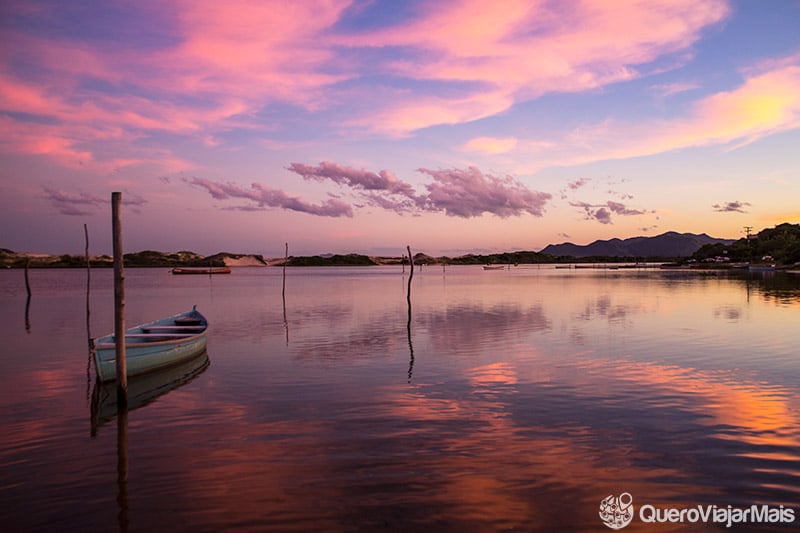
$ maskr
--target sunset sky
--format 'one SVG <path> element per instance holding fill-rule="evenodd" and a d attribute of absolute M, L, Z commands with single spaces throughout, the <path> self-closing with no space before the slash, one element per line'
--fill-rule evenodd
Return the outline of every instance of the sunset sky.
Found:
<path fill-rule="evenodd" d="M 336 252 L 400 255 L 406 246 L 434 255 L 540 249 L 549 244 L 680 231 L 737 239 L 749 225 L 757 231 L 781 222 L 800 222 L 800 2 L 787 0 L 498 1 L 475 0 L 421 1 L 371 0 L 166 2 L 141 0 L 135 2 L 3 0 L 0 13 L 0 248 L 45 253 L 82 253 L 86 222 L 94 254 L 111 250 L 110 192 L 123 191 L 125 250 L 261 253 L 281 257 L 285 241 L 294 255 Z"/>

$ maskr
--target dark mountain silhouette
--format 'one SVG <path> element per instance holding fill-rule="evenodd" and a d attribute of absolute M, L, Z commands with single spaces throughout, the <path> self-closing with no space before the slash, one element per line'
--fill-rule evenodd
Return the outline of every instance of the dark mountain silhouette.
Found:
<path fill-rule="evenodd" d="M 564 243 L 545 247 L 540 253 L 558 256 L 569 256 L 580 258 L 596 256 L 619 257 L 661 257 L 666 258 L 691 256 L 703 246 L 707 244 L 723 244 L 730 245 L 734 240 L 713 238 L 704 233 L 700 234 L 668 232 L 654 237 L 635 237 L 622 240 L 618 238 L 607 240 L 599 240 L 587 245 L 578 245 L 571 243 Z"/>

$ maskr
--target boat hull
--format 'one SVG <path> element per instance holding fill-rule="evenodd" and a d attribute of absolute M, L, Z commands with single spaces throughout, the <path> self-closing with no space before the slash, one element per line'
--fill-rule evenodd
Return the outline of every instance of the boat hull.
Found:
<path fill-rule="evenodd" d="M 206 349 L 207 341 L 207 320 L 195 309 L 191 311 L 132 328 L 126 331 L 126 368 L 128 377 L 140 375 L 175 365 L 190 359 Z M 103 382 L 116 380 L 116 348 L 113 334 L 95 340 L 95 360 L 98 379 Z M 179 324 L 188 320 L 193 325 L 185 325 L 185 329 Z M 151 332 L 154 330 L 162 331 L 161 334 Z"/>
<path fill-rule="evenodd" d="M 193 380 L 205 371 L 211 365 L 207 352 L 203 351 L 198 355 L 180 363 L 158 372 L 153 372 L 132 378 L 128 382 L 128 390 L 127 407 L 129 411 L 142 407 L 175 389 L 179 388 Z M 92 416 L 92 435 L 103 424 L 114 418 L 118 411 L 116 388 L 116 384 L 112 382 L 96 383 L 93 390 L 91 410 Z"/>
<path fill-rule="evenodd" d="M 232 270 L 228 267 L 214 267 L 210 268 L 174 268 L 171 270 L 172 274 L 181 275 L 200 275 L 223 274 L 230 274 Z"/>

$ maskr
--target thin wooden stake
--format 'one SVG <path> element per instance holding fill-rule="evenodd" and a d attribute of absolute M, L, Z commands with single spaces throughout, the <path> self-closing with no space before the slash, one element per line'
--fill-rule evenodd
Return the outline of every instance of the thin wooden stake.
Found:
<path fill-rule="evenodd" d="M 127 371 L 125 337 L 125 307 L 124 284 L 123 251 L 121 215 L 121 192 L 112 192 L 112 222 L 113 244 L 114 285 L 115 307 L 115 337 L 116 359 L 117 397 L 117 409 L 127 409 Z"/>
<path fill-rule="evenodd" d="M 28 259 L 25 265 L 25 269 L 24 273 L 27 296 L 29 299 L 31 296 L 31 290 L 29 282 L 29 277 L 28 270 L 29 272 L 30 259 Z"/>
<path fill-rule="evenodd" d="M 285 290 L 286 270 L 286 266 L 288 262 L 288 243 L 289 242 L 285 243 L 285 260 L 283 264 L 283 276 L 282 295 L 285 302 Z"/>
<path fill-rule="evenodd" d="M 285 245 L 285 260 L 283 266 L 282 293 L 283 316 L 285 329 L 286 341 L 287 347 L 289 343 L 289 334 L 288 321 L 286 311 L 285 287 L 286 285 L 286 265 L 288 262 L 288 241 Z"/>
<path fill-rule="evenodd" d="M 409 309 L 409 318 L 411 314 L 411 284 L 413 276 L 414 270 L 414 261 L 410 250 L 410 246 L 407 246 L 407 250 L 409 255 L 410 265 L 410 274 L 408 282 L 407 298 Z"/>
<path fill-rule="evenodd" d="M 410 246 L 407 246 L 407 249 L 410 262 L 410 274 L 408 282 L 407 296 L 408 310 L 407 331 L 410 354 L 410 362 L 408 372 L 408 383 L 410 383 L 412 377 L 414 361 L 414 356 L 411 333 L 412 310 L 411 303 L 411 282 L 413 277 L 414 267 L 413 257 L 410 250 Z"/>

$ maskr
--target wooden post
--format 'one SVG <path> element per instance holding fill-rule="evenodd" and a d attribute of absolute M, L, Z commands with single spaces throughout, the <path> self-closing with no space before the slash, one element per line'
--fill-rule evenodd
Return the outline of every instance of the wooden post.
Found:
<path fill-rule="evenodd" d="M 117 391 L 118 409 L 127 409 L 127 371 L 125 337 L 125 319 L 124 310 L 125 306 L 124 287 L 123 252 L 121 216 L 121 192 L 112 192 L 112 217 L 113 251 L 115 314 L 115 335 Z"/>
<path fill-rule="evenodd" d="M 85 242 L 85 248 L 86 270 L 87 277 L 86 288 L 86 318 L 87 340 L 90 353 L 90 361 L 91 359 L 91 351 L 93 348 L 93 342 L 90 329 L 90 284 L 91 278 L 90 267 L 89 244 L 88 228 L 86 223 L 84 224 Z"/>

